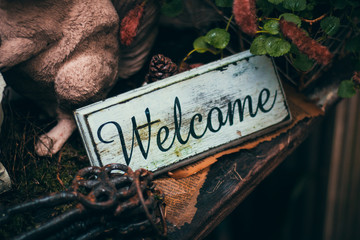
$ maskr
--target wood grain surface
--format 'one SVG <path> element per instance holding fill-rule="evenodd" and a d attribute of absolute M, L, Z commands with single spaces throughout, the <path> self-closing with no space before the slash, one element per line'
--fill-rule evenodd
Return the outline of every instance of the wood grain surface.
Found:
<path fill-rule="evenodd" d="M 218 162 L 211 166 L 205 182 L 200 190 L 200 194 L 197 198 L 197 211 L 190 224 L 186 224 L 179 228 L 170 224 L 169 239 L 173 240 L 196 239 L 202 239 L 228 215 L 232 212 L 245 197 L 252 192 L 255 187 L 268 175 L 290 154 L 294 151 L 309 134 L 313 125 L 321 118 L 319 117 L 312 119 L 305 119 L 298 124 L 287 133 L 281 135 L 272 141 L 262 143 L 253 149 L 239 152 L 222 157 Z"/>
<path fill-rule="evenodd" d="M 168 169 L 203 158 L 206 155 L 210 155 L 246 140 L 273 130 L 275 126 L 280 126 L 289 122 L 291 118 L 282 87 L 271 59 L 265 56 L 253 56 L 247 51 L 174 76 L 167 79 L 89 106 L 76 111 L 75 115 L 90 158 L 93 165 L 104 165 L 115 162 L 129 165 L 133 169 L 144 168 L 152 171 Z"/>

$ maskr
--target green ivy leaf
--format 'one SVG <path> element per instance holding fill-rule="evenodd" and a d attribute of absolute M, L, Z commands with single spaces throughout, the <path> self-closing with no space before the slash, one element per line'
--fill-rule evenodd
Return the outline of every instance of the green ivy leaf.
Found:
<path fill-rule="evenodd" d="M 270 20 L 265 23 L 263 29 L 264 27 L 264 30 L 268 31 L 270 34 L 275 35 L 279 33 L 279 21 L 275 20 Z"/>
<path fill-rule="evenodd" d="M 320 22 L 320 24 L 321 28 L 325 31 L 324 32 L 330 36 L 334 35 L 338 30 L 340 26 L 340 19 L 338 17 L 330 16 L 325 18 Z"/>
<path fill-rule="evenodd" d="M 266 49 L 265 48 L 265 42 L 267 38 L 268 37 L 264 35 L 260 35 L 254 39 L 250 47 L 250 52 L 255 55 L 263 55 L 267 53 Z"/>
<path fill-rule="evenodd" d="M 293 59 L 293 64 L 298 70 L 306 72 L 307 71 L 311 69 L 314 63 L 314 61 L 310 59 L 305 55 L 300 53 L 301 54 L 296 55 L 296 58 Z"/>
<path fill-rule="evenodd" d="M 299 28 L 301 25 L 301 21 L 300 17 L 294 14 L 290 13 L 283 13 L 285 14 L 281 14 L 280 17 L 280 18 L 284 18 L 286 21 L 295 23 Z"/>
<path fill-rule="evenodd" d="M 351 13 L 349 17 L 352 19 L 354 19 L 358 18 L 359 15 L 360 17 L 360 7 L 356 8 L 353 8 Z"/>
<path fill-rule="evenodd" d="M 162 14 L 163 14 L 170 17 L 174 17 L 182 13 L 184 7 L 183 5 L 183 1 L 181 0 L 165 0 L 161 8 L 161 10 Z"/>
<path fill-rule="evenodd" d="M 277 37 L 268 37 L 265 41 L 265 47 L 266 51 L 270 56 L 277 57 L 281 56 L 289 52 L 291 47 L 291 44 L 285 40 Z"/>
<path fill-rule="evenodd" d="M 355 95 L 356 94 L 355 85 L 353 81 L 349 80 L 345 80 L 341 82 L 338 89 L 338 95 L 341 97 L 345 98 L 349 98 Z"/>
<path fill-rule="evenodd" d="M 306 9 L 307 2 L 305 1 L 307 0 L 284 0 L 283 5 L 283 7 L 292 11 L 302 11 Z"/>
<path fill-rule="evenodd" d="M 224 49 L 228 44 L 230 40 L 230 35 L 225 29 L 217 28 L 213 28 L 215 29 L 211 29 L 206 35 L 204 41 L 205 39 L 205 42 L 214 47 L 218 49 Z"/>
<path fill-rule="evenodd" d="M 297 55 L 301 54 L 299 50 L 296 45 L 292 44 L 291 45 L 290 53 L 292 53 L 296 55 Z"/>
<path fill-rule="evenodd" d="M 259 11 L 260 10 L 263 14 L 264 16 L 268 16 L 272 13 L 274 9 L 274 5 L 272 4 L 267 0 L 256 0 L 256 4 Z"/>
<path fill-rule="evenodd" d="M 360 36 L 356 36 L 358 37 L 354 37 L 350 39 L 346 42 L 345 49 L 350 52 L 360 52 Z"/>
<path fill-rule="evenodd" d="M 233 3 L 233 0 L 215 0 L 215 4 L 219 7 L 232 7 Z"/>
<path fill-rule="evenodd" d="M 200 49 L 196 51 L 199 53 L 202 53 L 206 52 L 209 47 L 209 46 L 205 40 L 205 36 L 201 36 L 194 40 L 193 45 L 194 49 Z"/>
<path fill-rule="evenodd" d="M 331 0 L 331 4 L 336 8 L 339 9 L 343 9 L 345 8 L 347 4 L 346 1 L 342 0 Z"/>
<path fill-rule="evenodd" d="M 273 4 L 277 5 L 283 2 L 285 0 L 269 0 L 267 1 Z"/>
<path fill-rule="evenodd" d="M 311 2 L 307 4 L 306 9 L 308 11 L 313 11 L 316 5 L 316 3 L 315 2 Z"/>
<path fill-rule="evenodd" d="M 351 6 L 355 8 L 355 7 L 359 7 L 360 6 L 360 2 L 357 0 L 346 0 L 347 3 Z"/>

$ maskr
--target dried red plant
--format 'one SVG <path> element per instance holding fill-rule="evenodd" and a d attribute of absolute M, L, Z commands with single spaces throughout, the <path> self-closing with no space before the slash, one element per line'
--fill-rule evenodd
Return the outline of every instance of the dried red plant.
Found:
<path fill-rule="evenodd" d="M 243 32 L 251 36 L 255 35 L 257 31 L 257 24 L 256 9 L 255 0 L 234 0 L 233 5 L 233 13 L 235 21 Z"/>
<path fill-rule="evenodd" d="M 309 58 L 314 60 L 323 65 L 329 64 L 333 56 L 333 55 L 328 49 L 328 48 L 322 45 L 310 37 L 306 35 L 306 34 L 302 29 L 298 28 L 296 24 L 291 22 L 286 21 L 282 18 L 280 21 L 280 28 L 285 37 L 291 40 L 293 44 L 297 46 L 301 53 L 306 54 Z"/>
<path fill-rule="evenodd" d="M 120 29 L 120 39 L 122 44 L 128 46 L 132 43 L 137 33 L 139 26 L 142 15 L 143 17 L 144 8 L 144 4 L 139 4 L 129 11 L 125 17 L 121 20 Z"/>
<path fill-rule="evenodd" d="M 352 78 L 354 82 L 357 86 L 360 86 L 360 71 L 355 71 Z"/>

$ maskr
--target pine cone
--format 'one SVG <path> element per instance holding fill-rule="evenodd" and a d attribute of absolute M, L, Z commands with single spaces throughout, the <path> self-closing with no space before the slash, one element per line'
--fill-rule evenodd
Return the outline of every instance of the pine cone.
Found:
<path fill-rule="evenodd" d="M 147 83 L 151 83 L 169 77 L 178 73 L 178 67 L 175 63 L 174 64 L 170 58 L 168 58 L 161 54 L 158 54 L 153 56 L 150 62 L 149 71 L 149 72 L 146 76 L 146 81 Z"/>

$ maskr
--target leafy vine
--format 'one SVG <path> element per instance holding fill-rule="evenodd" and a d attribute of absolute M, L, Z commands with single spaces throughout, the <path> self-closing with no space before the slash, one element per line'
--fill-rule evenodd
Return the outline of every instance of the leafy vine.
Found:
<path fill-rule="evenodd" d="M 352 97 L 360 87 L 357 81 L 360 74 L 360 2 L 356 0 L 256 0 L 208 0 L 221 10 L 228 8 L 232 10 L 232 17 L 226 16 L 229 20 L 225 28 L 214 28 L 209 30 L 207 34 L 196 39 L 193 44 L 194 49 L 189 52 L 183 61 L 187 60 L 190 55 L 195 52 L 200 53 L 209 52 L 222 55 L 224 49 L 228 46 L 230 39 L 230 34 L 228 30 L 230 22 L 234 20 L 242 32 L 253 38 L 250 47 L 250 52 L 256 55 L 268 55 L 274 57 L 285 56 L 296 70 L 300 72 L 309 72 L 315 64 L 325 66 L 331 63 L 335 53 L 331 52 L 324 42 L 337 38 L 346 38 L 346 42 L 342 50 L 347 54 L 351 55 L 354 63 L 354 75 L 352 79 L 341 82 L 338 94 L 342 97 Z M 162 13 L 169 16 L 175 16 L 183 12 L 183 0 L 162 0 Z"/>

